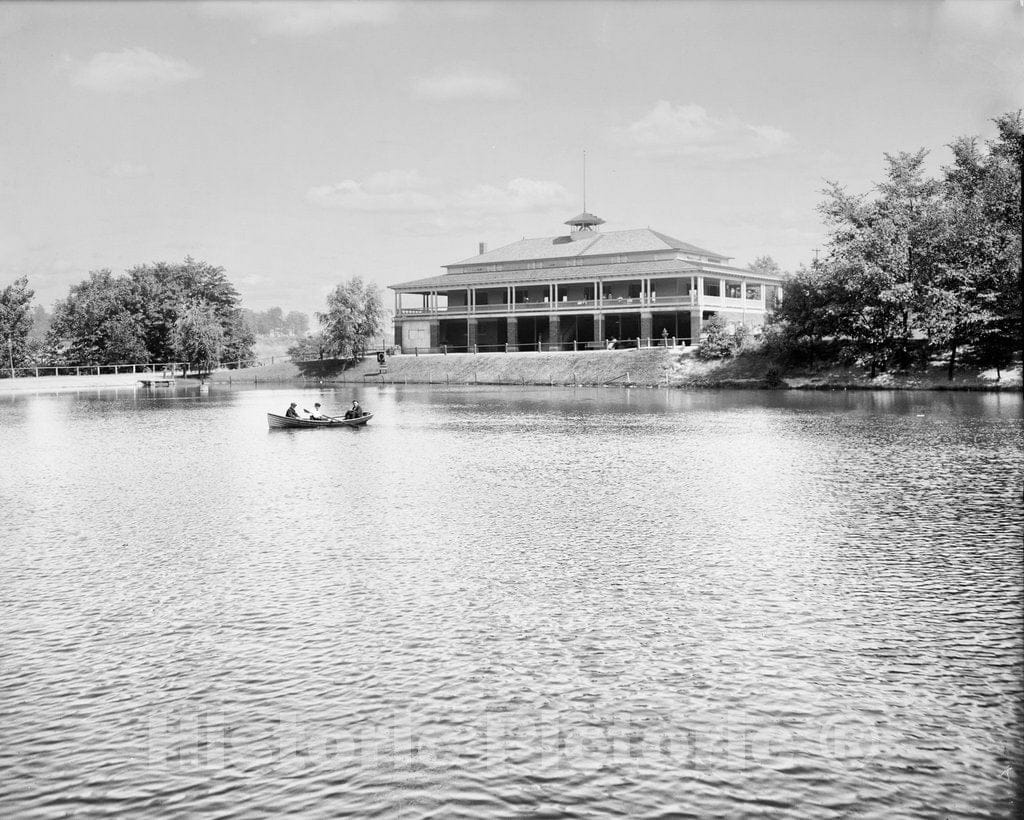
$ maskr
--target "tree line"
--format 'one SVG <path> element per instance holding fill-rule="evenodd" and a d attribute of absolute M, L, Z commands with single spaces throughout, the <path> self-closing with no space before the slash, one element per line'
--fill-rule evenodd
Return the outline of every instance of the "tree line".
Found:
<path fill-rule="evenodd" d="M 1022 349 L 1021 214 L 1022 117 L 1020 111 L 995 118 L 997 136 L 981 145 L 975 137 L 960 137 L 951 144 L 953 160 L 936 179 L 925 174 L 926 150 L 886 155 L 886 176 L 871 195 L 854 195 L 837 182 L 829 182 L 820 210 L 829 233 L 825 257 L 790 276 L 783 286 L 783 298 L 766 339 L 782 359 L 804 363 L 814 359 L 862 364 L 874 379 L 879 371 L 921 367 L 942 358 L 951 380 L 958 363 L 965 361 L 999 370 L 1008 366 Z"/>
<path fill-rule="evenodd" d="M 182 361 L 206 367 L 221 361 L 244 361 L 251 358 L 254 335 L 244 319 L 240 296 L 223 269 L 188 257 L 181 263 L 162 262 L 135 266 L 120 276 L 107 269 L 91 271 L 85 279 L 71 287 L 67 297 L 56 302 L 52 314 L 32 305 L 34 293 L 23 276 L 0 291 L 0 342 L 6 341 L 8 365 L 16 367 L 39 363 L 67 366 Z M 34 321 L 49 322 L 44 334 L 33 333 Z"/>
<path fill-rule="evenodd" d="M 309 315 L 298 311 L 291 311 L 285 314 L 282 308 L 276 306 L 263 311 L 257 312 L 243 307 L 243 318 L 253 332 L 258 336 L 276 335 L 303 336 L 309 331 Z"/>
<path fill-rule="evenodd" d="M 251 362 L 256 335 L 279 333 L 299 337 L 289 353 L 296 360 L 342 357 L 361 358 L 382 332 L 384 313 L 380 289 L 357 276 L 338 285 L 327 297 L 327 310 L 317 314 L 319 330 L 309 334 L 309 316 L 294 310 L 286 314 L 279 306 L 258 312 L 242 308 L 240 296 L 222 268 L 188 257 L 182 262 L 139 265 L 118 276 L 105 269 L 90 272 L 84 280 L 70 287 L 67 297 L 56 302 L 51 313 L 33 302 L 34 294 L 25 276 L 0 289 L 0 343 L 3 347 L 4 369 L 38 365 L 79 366 L 181 361 L 208 368 L 219 362 Z"/>

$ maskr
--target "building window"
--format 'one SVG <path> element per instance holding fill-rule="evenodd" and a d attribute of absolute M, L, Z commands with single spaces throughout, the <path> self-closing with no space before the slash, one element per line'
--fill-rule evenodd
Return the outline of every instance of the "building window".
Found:
<path fill-rule="evenodd" d="M 484 293 L 476 293 L 476 305 L 488 305 L 488 294 Z"/>
<path fill-rule="evenodd" d="M 704 282 L 704 296 L 720 297 L 720 287 L 719 280 L 706 280 Z"/>
<path fill-rule="evenodd" d="M 726 297 L 736 299 L 742 298 L 742 287 L 740 283 L 732 282 L 726 282 Z"/>
<path fill-rule="evenodd" d="M 761 285 L 757 284 L 747 284 L 746 298 L 752 300 L 760 300 L 761 296 Z"/>
<path fill-rule="evenodd" d="M 640 284 L 628 284 L 628 298 L 639 298 L 641 290 Z"/>

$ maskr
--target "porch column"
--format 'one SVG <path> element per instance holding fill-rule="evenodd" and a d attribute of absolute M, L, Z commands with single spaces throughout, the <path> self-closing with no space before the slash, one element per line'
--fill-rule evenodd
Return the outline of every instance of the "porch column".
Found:
<path fill-rule="evenodd" d="M 741 282 L 741 296 L 742 300 L 741 315 L 741 321 L 746 326 L 747 282 L 744 278 Z"/>
<path fill-rule="evenodd" d="M 697 299 L 696 304 L 699 310 L 702 311 L 704 303 L 704 276 L 697 276 L 697 287 L 696 291 L 697 295 Z"/>
<path fill-rule="evenodd" d="M 549 346 L 551 350 L 561 350 L 560 317 L 556 314 L 549 315 Z"/>
<path fill-rule="evenodd" d="M 653 319 L 651 311 L 642 311 L 640 315 L 640 338 L 646 340 L 651 340 L 653 333 Z"/>
<path fill-rule="evenodd" d="M 605 339 L 604 317 L 603 313 L 594 313 L 594 341 L 604 344 Z"/>
<path fill-rule="evenodd" d="M 701 310 L 691 312 L 690 317 L 690 332 L 691 344 L 695 345 L 699 343 L 701 330 Z"/>
<path fill-rule="evenodd" d="M 478 320 L 475 318 L 469 318 L 467 321 L 467 340 L 468 352 L 475 352 L 474 349 L 477 344 L 478 330 Z"/>
<path fill-rule="evenodd" d="M 518 346 L 517 318 L 511 316 L 507 318 L 507 348 L 508 352 L 518 352 Z"/>

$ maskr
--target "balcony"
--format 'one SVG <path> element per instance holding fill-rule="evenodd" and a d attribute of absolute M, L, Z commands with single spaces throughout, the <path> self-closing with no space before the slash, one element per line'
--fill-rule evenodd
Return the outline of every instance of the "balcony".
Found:
<path fill-rule="evenodd" d="M 470 306 L 462 305 L 441 306 L 436 309 L 416 308 L 400 308 L 395 315 L 404 317 L 441 318 L 458 318 L 518 315 L 604 311 L 609 312 L 681 307 L 697 307 L 696 293 L 680 295 L 643 297 L 611 297 L 600 300 L 590 299 L 566 299 L 556 302 L 543 301 L 517 302 L 510 305 L 502 303 Z M 716 305 L 725 302 L 742 304 L 744 299 L 724 300 L 714 297 L 705 297 L 705 305 Z M 755 302 L 747 307 L 759 306 L 760 302 Z"/>

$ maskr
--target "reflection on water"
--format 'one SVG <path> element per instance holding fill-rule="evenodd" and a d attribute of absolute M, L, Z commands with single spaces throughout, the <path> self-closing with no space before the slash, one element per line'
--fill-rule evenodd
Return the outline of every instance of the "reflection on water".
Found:
<path fill-rule="evenodd" d="M 330 411 L 349 404 L 350 391 L 104 391 L 0 397 L 3 588 L 0 592 L 0 814 L 5 816 L 254 814 L 364 817 L 659 816 L 917 817 L 1007 815 L 1019 765 L 1015 705 L 1021 697 L 1021 399 L 997 394 L 684 392 L 603 390 L 416 389 L 387 387 L 354 394 L 377 415 L 366 430 L 267 431 L 265 413 L 323 396 Z"/>

